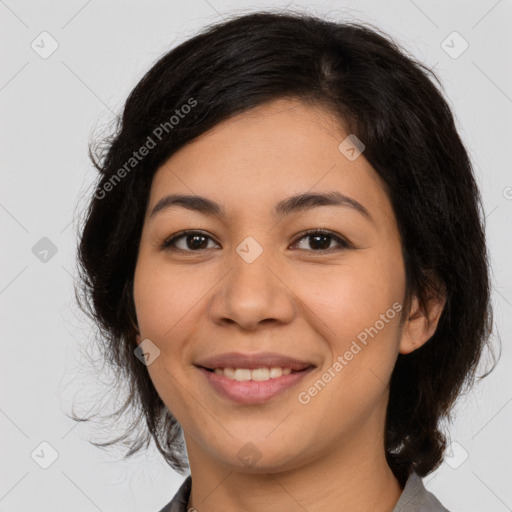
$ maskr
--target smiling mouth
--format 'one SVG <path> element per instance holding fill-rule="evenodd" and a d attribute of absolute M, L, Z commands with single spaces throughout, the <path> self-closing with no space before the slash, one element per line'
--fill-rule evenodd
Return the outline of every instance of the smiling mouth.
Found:
<path fill-rule="evenodd" d="M 274 397 L 294 387 L 313 370 L 315 366 L 309 366 L 300 370 L 293 370 L 288 367 L 252 368 L 209 368 L 197 366 L 198 370 L 202 373 L 211 387 L 219 396 L 229 400 L 229 402 L 249 405 L 266 403 Z"/>
<path fill-rule="evenodd" d="M 212 390 L 219 396 L 232 402 L 246 404 L 261 404 L 286 391 L 295 386 L 312 371 L 318 366 L 312 360 L 298 358 L 274 352 L 259 352 L 255 353 L 227 352 L 199 360 L 194 362 L 194 366 L 199 370 Z"/>

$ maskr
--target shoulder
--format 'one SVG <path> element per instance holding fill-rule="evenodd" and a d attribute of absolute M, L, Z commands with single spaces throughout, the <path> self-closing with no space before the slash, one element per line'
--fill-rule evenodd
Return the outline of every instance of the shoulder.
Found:
<path fill-rule="evenodd" d="M 187 512 L 186 509 L 190 493 L 191 487 L 191 476 L 189 475 L 184 481 L 175 495 L 169 503 L 162 508 L 159 512 Z"/>
<path fill-rule="evenodd" d="M 449 512 L 439 501 L 436 497 L 425 488 L 422 480 L 416 473 L 412 473 L 409 477 L 400 498 L 392 512 Z"/>

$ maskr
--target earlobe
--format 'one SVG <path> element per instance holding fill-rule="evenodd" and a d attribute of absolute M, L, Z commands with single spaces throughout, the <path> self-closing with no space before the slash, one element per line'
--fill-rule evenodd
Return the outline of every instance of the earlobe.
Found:
<path fill-rule="evenodd" d="M 437 328 L 439 320 L 445 305 L 446 297 L 444 296 L 431 297 L 428 302 L 428 311 L 426 311 L 420 306 L 419 301 L 415 295 L 412 300 L 409 316 L 406 321 L 402 330 L 402 335 L 399 349 L 399 353 L 404 354 L 408 354 L 424 345 L 434 334 Z"/>

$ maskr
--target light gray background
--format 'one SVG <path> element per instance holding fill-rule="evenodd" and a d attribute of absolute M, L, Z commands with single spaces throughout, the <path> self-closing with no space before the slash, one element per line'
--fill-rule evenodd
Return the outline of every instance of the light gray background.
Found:
<path fill-rule="evenodd" d="M 413 54 L 438 72 L 472 158 L 484 198 L 493 273 L 493 299 L 496 329 L 503 341 L 503 354 L 497 369 L 461 402 L 450 430 L 455 449 L 439 469 L 425 479 L 426 484 L 452 512 L 503 512 L 512 509 L 512 447 L 510 441 L 512 422 L 511 342 L 512 294 L 511 246 L 512 178 L 511 170 L 512 73 L 511 0 L 454 1 L 394 0 L 300 2 L 212 0 L 166 1 L 104 1 L 94 0 L 50 1 L 0 0 L 2 59 L 0 82 L 2 186 L 0 196 L 0 218 L 2 238 L 0 286 L 2 343 L 0 421 L 1 437 L 0 511 L 16 511 L 156 511 L 176 493 L 183 477 L 172 471 L 154 449 L 128 461 L 121 461 L 121 451 L 105 452 L 90 445 L 86 439 L 98 439 L 101 431 L 72 421 L 64 414 L 76 400 L 78 412 L 84 413 L 103 400 L 104 389 L 79 348 L 86 345 L 93 331 L 75 307 L 72 284 L 75 273 L 76 230 L 84 203 L 83 198 L 96 175 L 87 158 L 87 140 L 107 126 L 141 76 L 166 51 L 194 34 L 199 28 L 235 12 L 247 12 L 267 7 L 302 9 L 337 20 L 366 20 L 386 31 Z M 450 57 L 440 44 L 455 30 L 470 44 L 458 58 Z M 31 48 L 32 40 L 41 47 L 42 31 L 47 31 L 58 43 L 58 49 L 45 60 Z M 42 237 L 50 238 L 58 252 L 43 263 L 31 250 Z M 51 449 L 38 446 L 46 440 L 58 453 L 57 461 L 44 470 L 32 459 L 49 460 Z M 450 37 L 446 44 L 460 50 L 462 41 Z"/>

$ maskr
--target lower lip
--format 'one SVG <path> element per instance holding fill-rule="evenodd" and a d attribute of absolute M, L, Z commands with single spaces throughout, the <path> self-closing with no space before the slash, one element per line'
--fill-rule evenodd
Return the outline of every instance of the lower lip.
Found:
<path fill-rule="evenodd" d="M 256 404 L 266 402 L 283 391 L 292 387 L 302 380 L 308 373 L 314 369 L 312 367 L 301 371 L 295 372 L 265 381 L 237 381 L 224 376 L 218 375 L 203 368 L 199 368 L 213 388 L 222 395 L 238 403 L 251 404 Z"/>

